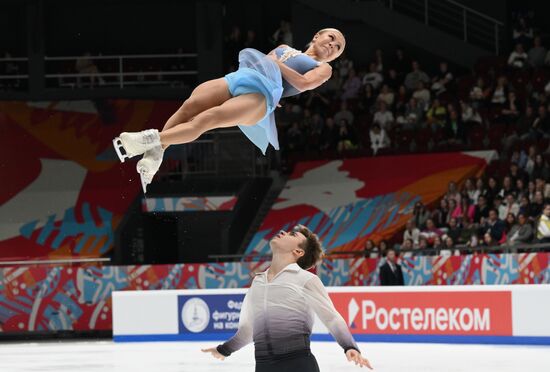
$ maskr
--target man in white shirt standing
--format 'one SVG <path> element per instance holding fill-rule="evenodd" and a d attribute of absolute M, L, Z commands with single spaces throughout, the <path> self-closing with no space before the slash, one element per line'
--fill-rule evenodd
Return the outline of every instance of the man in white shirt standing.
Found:
<path fill-rule="evenodd" d="M 335 339 L 344 350 L 347 359 L 357 365 L 372 368 L 368 360 L 362 356 L 345 321 L 334 307 L 320 279 L 315 274 L 305 271 L 318 263 L 322 257 L 323 253 L 318 237 L 305 227 L 298 224 L 291 232 L 282 231 L 269 242 L 273 255 L 270 269 L 256 275 L 245 297 L 241 310 L 238 330 L 232 338 L 215 348 L 203 349 L 203 352 L 211 353 L 215 358 L 223 359 L 251 342 L 255 345 L 256 372 L 294 371 L 305 372 L 318 372 L 319 368 L 315 359 L 310 350 L 310 338 L 315 313 L 328 329 Z"/>

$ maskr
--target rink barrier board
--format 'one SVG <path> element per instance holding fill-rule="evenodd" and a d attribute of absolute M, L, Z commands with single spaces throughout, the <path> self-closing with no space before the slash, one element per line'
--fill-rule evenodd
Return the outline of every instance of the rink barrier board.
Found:
<path fill-rule="evenodd" d="M 354 334 L 354 339 L 358 342 L 410 343 L 437 343 L 460 344 L 479 344 L 524 345 L 546 345 L 550 346 L 550 337 L 505 336 L 462 336 L 454 335 L 450 336 L 430 335 L 397 335 L 393 334 L 379 335 L 374 335 Z M 147 335 L 121 335 L 113 336 L 114 342 L 169 342 L 194 341 L 199 342 L 203 341 L 222 342 L 230 338 L 234 334 L 230 333 L 224 335 L 217 333 L 208 333 L 210 334 Z M 335 342 L 334 338 L 329 334 L 313 334 L 310 341 L 329 342 Z"/>
<path fill-rule="evenodd" d="M 338 311 L 348 323 L 356 340 L 376 342 L 418 342 L 550 345 L 550 285 L 536 285 L 516 286 L 461 286 L 445 287 L 441 286 L 405 287 L 331 287 L 327 289 Z M 113 339 L 117 342 L 162 341 L 219 341 L 231 337 L 237 329 L 240 304 L 247 289 L 208 290 L 130 291 L 113 293 Z M 314 323 L 312 340 L 327 341 L 333 339 L 317 318 Z M 402 322 L 398 321 L 400 314 Z"/>

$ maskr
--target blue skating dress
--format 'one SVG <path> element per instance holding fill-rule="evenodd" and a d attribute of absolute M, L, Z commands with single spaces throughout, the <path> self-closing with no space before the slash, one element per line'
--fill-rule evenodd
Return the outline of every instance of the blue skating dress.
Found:
<path fill-rule="evenodd" d="M 267 105 L 266 113 L 260 121 L 253 126 L 238 125 L 241 131 L 261 150 L 264 155 L 269 144 L 279 151 L 278 135 L 274 117 L 274 112 L 280 99 L 284 97 L 292 96 L 301 93 L 284 79 L 278 66 L 270 57 L 254 49 L 248 48 L 239 52 L 239 69 L 225 76 L 231 95 L 236 96 L 252 93 L 260 93 L 265 96 Z M 287 59 L 284 64 L 301 74 L 305 73 L 318 66 L 320 63 L 307 55 L 301 53 Z M 275 50 L 276 55 L 280 58 L 283 53 L 292 48 L 282 47 Z"/>

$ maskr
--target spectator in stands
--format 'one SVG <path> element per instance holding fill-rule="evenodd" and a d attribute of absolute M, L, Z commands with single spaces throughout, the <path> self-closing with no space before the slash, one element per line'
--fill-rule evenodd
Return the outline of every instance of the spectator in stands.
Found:
<path fill-rule="evenodd" d="M 530 201 L 534 200 L 536 189 L 535 185 L 535 181 L 534 180 L 530 180 L 528 183 L 528 194 L 527 194 Z"/>
<path fill-rule="evenodd" d="M 473 108 L 478 109 L 485 106 L 485 103 L 489 97 L 491 93 L 490 87 L 487 87 L 483 78 L 479 77 L 476 82 L 476 83 L 472 88 L 469 95 L 472 103 Z"/>
<path fill-rule="evenodd" d="M 471 105 L 466 102 L 462 100 L 460 102 L 461 114 L 461 118 L 463 123 L 475 123 L 480 124 L 482 123 L 482 119 L 477 109 L 474 109 Z"/>
<path fill-rule="evenodd" d="M 431 251 L 427 240 L 424 236 L 420 235 L 418 249 L 420 251 L 419 254 L 422 255 L 429 255 Z"/>
<path fill-rule="evenodd" d="M 543 212 L 537 220 L 536 225 L 536 237 L 538 243 L 550 243 L 550 203 L 546 203 L 544 207 Z"/>
<path fill-rule="evenodd" d="M 484 195 L 480 195 L 478 199 L 478 202 L 476 206 L 474 217 L 474 222 L 477 223 L 481 223 L 482 218 L 483 219 L 488 218 L 489 212 L 489 207 L 487 201 L 487 197 Z"/>
<path fill-rule="evenodd" d="M 525 192 L 525 187 L 524 182 L 529 179 L 528 178 L 527 174 L 520 168 L 517 162 L 512 161 L 510 164 L 509 177 L 511 178 L 512 182 L 512 186 L 515 184 L 514 190 L 517 196 L 520 192 Z M 518 185 L 518 181 L 521 181 L 521 185 Z"/>
<path fill-rule="evenodd" d="M 457 110 L 451 110 L 447 116 L 446 121 L 444 127 L 444 132 L 446 136 L 448 144 L 461 144 L 465 142 L 465 129 L 462 121 L 458 115 Z"/>
<path fill-rule="evenodd" d="M 498 211 L 495 209 L 489 209 L 489 217 L 485 221 L 484 225 L 482 226 L 482 230 L 483 234 L 489 233 L 494 241 L 498 243 L 502 238 L 505 232 L 506 226 L 504 222 L 498 218 Z"/>
<path fill-rule="evenodd" d="M 400 246 L 400 253 L 405 257 L 409 257 L 413 256 L 413 252 L 412 252 L 415 247 L 414 246 L 412 239 L 405 239 L 401 245 Z"/>
<path fill-rule="evenodd" d="M 405 129 L 416 129 L 419 125 L 424 113 L 423 108 L 418 105 L 417 101 L 413 96 L 409 101 L 406 107 L 405 115 L 405 119 L 406 123 L 404 126 Z"/>
<path fill-rule="evenodd" d="M 538 116 L 533 122 L 529 130 L 529 134 L 528 136 L 530 139 L 537 140 L 544 137 L 548 137 L 550 132 L 550 119 L 548 118 L 547 109 L 543 104 L 538 107 Z"/>
<path fill-rule="evenodd" d="M 470 199 L 467 196 L 462 198 L 460 203 L 459 206 L 459 211 L 457 215 L 460 221 L 470 220 L 470 221 L 474 219 L 475 213 L 475 206 Z M 456 243 L 456 238 L 455 241 Z"/>
<path fill-rule="evenodd" d="M 363 112 L 370 113 L 374 110 L 375 105 L 377 101 L 377 97 L 372 86 L 368 84 L 364 86 L 363 93 L 359 102 L 359 107 Z"/>
<path fill-rule="evenodd" d="M 550 167 L 547 162 L 543 157 L 541 153 L 535 155 L 534 165 L 533 166 L 532 171 L 530 175 L 532 179 L 550 180 Z"/>
<path fill-rule="evenodd" d="M 451 237 L 453 241 L 454 242 L 458 242 L 462 233 L 462 229 L 458 223 L 458 219 L 453 217 L 449 219 L 449 226 L 446 233 L 445 232 L 444 237 Z"/>
<path fill-rule="evenodd" d="M 541 175 L 537 175 L 535 178 L 535 190 L 539 190 L 542 192 L 544 200 L 550 199 L 550 183 L 545 182 L 547 181 L 545 180 L 549 178 L 545 178 Z"/>
<path fill-rule="evenodd" d="M 86 52 L 83 56 L 79 57 L 76 61 L 75 70 L 76 68 L 77 73 L 85 75 L 89 78 L 90 82 L 90 87 L 94 87 L 96 83 L 96 79 L 98 80 L 100 85 L 104 85 L 105 83 L 104 79 L 100 75 L 99 70 L 95 63 L 91 57 L 91 52 Z M 77 77 L 77 84 L 80 88 L 81 84 L 81 79 Z"/>
<path fill-rule="evenodd" d="M 524 50 L 523 44 L 517 43 L 514 50 L 510 55 L 508 59 L 508 66 L 515 69 L 523 69 L 527 64 L 527 60 L 528 56 L 526 52 Z"/>
<path fill-rule="evenodd" d="M 429 90 L 425 88 L 425 87 L 424 83 L 420 81 L 417 86 L 416 89 L 412 95 L 413 99 L 414 97 L 418 103 L 418 104 L 423 110 L 427 110 L 430 105 L 431 96 Z"/>
<path fill-rule="evenodd" d="M 448 66 L 447 62 L 441 62 L 440 64 L 438 73 L 432 78 L 432 82 L 431 89 L 436 96 L 448 90 L 449 86 L 450 86 L 453 79 L 453 75 L 448 70 Z"/>
<path fill-rule="evenodd" d="M 386 257 L 386 263 L 381 266 L 379 275 L 380 277 L 381 285 L 385 286 L 404 285 L 404 280 L 402 271 L 401 267 L 397 262 L 397 258 L 395 250 L 391 248 L 387 250 Z"/>
<path fill-rule="evenodd" d="M 415 205 L 413 212 L 413 217 L 415 224 L 418 228 L 422 230 L 425 226 L 426 221 L 431 217 L 430 213 L 422 202 L 416 202 Z"/>
<path fill-rule="evenodd" d="M 503 198 L 506 197 L 507 194 L 511 194 L 515 195 L 516 194 L 516 190 L 514 189 L 514 185 L 512 179 L 510 175 L 507 175 L 503 177 L 502 187 L 498 194 L 500 196 Z"/>
<path fill-rule="evenodd" d="M 448 184 L 448 189 L 446 194 L 446 198 L 450 200 L 450 199 L 454 199 L 457 204 L 460 203 L 461 197 L 461 195 L 456 184 L 456 182 L 452 181 L 451 180 Z"/>
<path fill-rule="evenodd" d="M 389 87 L 389 88 L 395 91 L 401 86 L 405 86 L 403 85 L 402 84 L 402 79 L 399 78 L 397 71 L 393 68 L 390 68 L 388 72 L 388 76 L 384 79 L 385 85 L 386 83 Z"/>
<path fill-rule="evenodd" d="M 426 113 L 426 117 L 428 125 L 430 125 L 434 131 L 439 128 L 443 128 L 445 126 L 447 115 L 447 110 L 445 106 L 441 105 L 439 99 L 435 98 L 433 101 L 431 106 Z"/>
<path fill-rule="evenodd" d="M 443 243 L 442 236 L 436 235 L 435 237 L 434 235 L 432 246 L 433 250 L 437 255 L 442 248 L 443 250 Z M 430 242 L 429 239 L 428 242 Z"/>
<path fill-rule="evenodd" d="M 374 242 L 371 238 L 365 243 L 365 257 L 367 258 L 378 259 L 380 256 L 379 251 Z"/>
<path fill-rule="evenodd" d="M 533 200 L 531 201 L 529 211 L 529 215 L 532 219 L 536 219 L 543 211 L 544 207 L 544 196 L 542 191 L 540 190 L 536 190 L 534 194 Z"/>
<path fill-rule="evenodd" d="M 397 89 L 397 94 L 395 95 L 394 102 L 394 107 L 397 113 L 404 113 L 405 109 L 406 111 L 406 106 L 409 100 L 409 96 L 404 85 L 400 85 Z"/>
<path fill-rule="evenodd" d="M 516 199 L 513 193 L 507 193 L 505 198 L 505 203 L 499 206 L 499 217 L 500 219 L 504 219 L 511 213 L 514 217 L 518 215 L 519 211 L 519 205 L 516 201 Z"/>
<path fill-rule="evenodd" d="M 407 74 L 405 78 L 404 84 L 409 91 L 412 91 L 418 87 L 418 83 L 421 82 L 427 85 L 430 81 L 430 78 L 425 72 L 421 70 L 419 63 L 416 61 L 412 61 L 412 71 Z"/>
<path fill-rule="evenodd" d="M 376 90 L 379 88 L 383 81 L 383 77 L 382 75 L 377 69 L 376 63 L 372 62 L 374 63 L 370 63 L 369 67 L 369 71 L 368 73 L 364 75 L 362 82 L 363 85 L 370 85 Z"/>
<path fill-rule="evenodd" d="M 493 202 L 492 206 L 495 210 L 499 211 L 501 206 L 503 203 L 503 199 L 501 195 L 499 194 L 493 198 Z"/>
<path fill-rule="evenodd" d="M 394 93 L 390 89 L 388 85 L 384 84 L 382 87 L 377 99 L 377 101 L 382 102 L 383 102 L 387 105 L 390 109 L 393 105 L 395 97 Z"/>
<path fill-rule="evenodd" d="M 478 198 L 481 194 L 482 190 L 482 186 L 478 189 L 471 178 L 467 178 L 465 182 L 463 187 L 462 198 L 463 200 L 465 195 L 473 204 L 476 204 Z"/>
<path fill-rule="evenodd" d="M 510 230 L 517 222 L 516 216 L 514 214 L 510 213 L 508 213 L 503 220 L 504 220 L 506 226 L 505 231 L 506 232 L 510 231 Z M 499 217 L 500 219 L 500 216 Z"/>
<path fill-rule="evenodd" d="M 381 128 L 387 130 L 391 129 L 394 121 L 394 117 L 392 112 L 388 108 L 387 104 L 383 101 L 379 101 L 378 104 L 379 109 L 375 112 L 373 120 L 374 123 L 379 124 Z"/>
<path fill-rule="evenodd" d="M 450 217 L 450 210 L 449 203 L 448 199 L 445 197 L 440 200 L 439 206 L 433 210 L 431 214 L 431 218 L 437 227 L 442 227 L 446 226 Z"/>
<path fill-rule="evenodd" d="M 342 92 L 341 98 L 342 100 L 355 99 L 358 97 L 358 94 L 361 87 L 361 81 L 356 74 L 355 69 L 351 68 L 349 71 L 348 76 L 342 86 L 343 94 Z"/>
<path fill-rule="evenodd" d="M 458 256 L 460 255 L 460 250 L 456 249 L 455 246 L 455 242 L 452 237 L 448 236 L 443 240 L 443 242 L 441 247 L 439 250 L 439 255 L 443 256 L 444 257 L 448 257 L 453 255 Z"/>
<path fill-rule="evenodd" d="M 499 245 L 497 241 L 493 238 L 492 234 L 488 232 L 487 232 L 483 234 L 483 241 L 481 245 L 484 247 L 495 247 Z M 495 250 L 491 250 L 488 252 L 492 252 Z M 484 253 L 484 250 L 482 250 L 481 253 Z"/>
<path fill-rule="evenodd" d="M 492 177 L 489 177 L 487 186 L 485 194 L 486 197 L 489 205 L 493 204 L 495 197 L 500 194 L 501 189 L 498 184 L 496 178 L 491 176 Z"/>
<path fill-rule="evenodd" d="M 462 218 L 462 214 L 461 205 L 457 203 L 455 199 L 450 198 L 449 200 L 448 198 L 449 210 L 447 222 L 444 226 L 448 226 L 449 221 L 452 217 L 460 219 Z"/>
<path fill-rule="evenodd" d="M 525 194 L 524 194 L 520 196 L 519 209 L 518 215 L 520 213 L 526 214 L 524 215 L 529 216 L 530 208 L 530 204 L 528 196 Z"/>
<path fill-rule="evenodd" d="M 342 100 L 339 111 L 335 113 L 334 117 L 334 121 L 339 124 L 342 120 L 346 120 L 350 125 L 353 125 L 354 121 L 354 116 L 353 112 L 349 110 L 347 102 L 348 101 Z"/>
<path fill-rule="evenodd" d="M 503 107 L 500 115 L 499 120 L 505 124 L 510 125 L 514 125 L 517 121 L 521 114 L 523 110 L 522 104 L 517 99 L 515 92 L 512 91 L 508 92 L 508 97 Z"/>
<path fill-rule="evenodd" d="M 374 123 L 369 132 L 370 146 L 372 150 L 374 155 L 376 155 L 380 149 L 387 148 L 390 146 L 390 139 L 386 131 L 380 127 L 379 123 Z"/>
<path fill-rule="evenodd" d="M 415 223 L 413 219 L 409 219 L 406 223 L 405 232 L 404 230 L 403 237 L 403 241 L 406 241 L 407 239 L 411 239 L 413 243 L 414 246 L 418 246 L 419 242 L 420 235 L 420 231 L 415 225 Z"/>
<path fill-rule="evenodd" d="M 528 62 L 530 67 L 535 68 L 539 68 L 543 67 L 545 61 L 546 53 L 547 53 L 546 49 L 542 44 L 541 38 L 542 37 L 538 36 L 534 38 L 534 44 L 528 52 Z"/>
<path fill-rule="evenodd" d="M 508 84 L 507 80 L 505 76 L 500 76 L 497 80 L 497 84 L 493 90 L 491 97 L 491 103 L 493 107 L 502 107 L 506 102 L 508 91 Z"/>
<path fill-rule="evenodd" d="M 486 191 L 485 185 L 484 181 L 482 177 L 480 177 L 476 179 L 476 191 L 478 192 L 477 197 L 478 199 L 480 195 L 485 195 Z M 477 204 L 477 198 L 476 200 L 472 200 L 472 202 Z"/>
<path fill-rule="evenodd" d="M 351 127 L 345 119 L 341 119 L 339 126 L 337 150 L 341 152 L 349 150 L 353 150 L 357 148 L 357 141 L 355 137 L 354 133 Z"/>
<path fill-rule="evenodd" d="M 443 231 L 436 227 L 436 226 L 433 219 L 428 219 L 426 222 L 426 227 L 421 232 L 421 236 L 425 237 L 427 239 L 428 243 L 433 245 L 436 237 L 440 238 L 443 234 Z"/>
<path fill-rule="evenodd" d="M 527 244 L 531 242 L 533 238 L 533 228 L 529 222 L 528 224 L 527 216 L 523 213 L 518 213 L 518 220 L 516 224 L 512 226 L 507 235 L 507 244 L 510 245 Z"/>

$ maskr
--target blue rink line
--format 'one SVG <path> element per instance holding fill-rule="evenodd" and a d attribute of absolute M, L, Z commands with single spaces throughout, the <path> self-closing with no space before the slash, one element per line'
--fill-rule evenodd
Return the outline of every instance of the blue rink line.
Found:
<path fill-rule="evenodd" d="M 359 334 L 355 334 L 354 337 L 357 342 L 388 342 L 411 343 L 436 343 L 459 344 L 489 344 L 512 345 L 550 345 L 550 337 L 505 336 L 475 336 L 453 335 L 407 335 L 375 334 L 371 335 Z M 221 333 L 199 333 L 197 334 L 171 334 L 149 335 L 116 335 L 112 337 L 115 342 L 129 342 L 180 341 L 224 341 L 231 337 L 234 333 L 223 334 Z M 311 341 L 335 341 L 331 335 L 315 334 L 311 336 Z"/>

